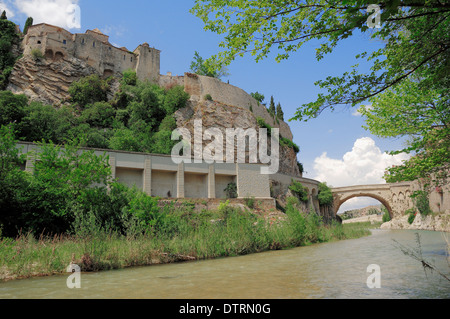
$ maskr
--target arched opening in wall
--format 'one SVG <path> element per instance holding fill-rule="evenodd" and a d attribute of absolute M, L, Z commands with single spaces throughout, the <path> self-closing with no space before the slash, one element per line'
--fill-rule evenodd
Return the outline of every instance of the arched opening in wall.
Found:
<path fill-rule="evenodd" d="M 63 53 L 58 51 L 59 52 L 56 52 L 54 57 L 54 61 L 60 61 L 64 59 L 64 55 Z"/>
<path fill-rule="evenodd" d="M 49 49 L 48 48 L 45 52 L 45 58 L 48 60 L 53 60 L 53 50 Z"/>
<path fill-rule="evenodd" d="M 103 75 L 104 78 L 108 78 L 114 75 L 114 71 L 109 69 L 105 69 Z"/>
<path fill-rule="evenodd" d="M 343 221 L 351 221 L 349 220 L 364 222 L 368 221 L 381 222 L 383 221 L 383 216 L 386 210 L 389 214 L 391 220 L 394 215 L 391 207 L 387 200 L 381 197 L 370 194 L 357 194 L 359 195 L 346 196 L 341 198 L 339 202 L 335 202 L 335 209 Z"/>

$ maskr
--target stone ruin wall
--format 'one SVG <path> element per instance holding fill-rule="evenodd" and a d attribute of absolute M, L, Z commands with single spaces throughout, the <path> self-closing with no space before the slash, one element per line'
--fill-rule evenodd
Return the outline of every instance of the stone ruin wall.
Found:
<path fill-rule="evenodd" d="M 213 100 L 229 106 L 240 107 L 245 108 L 249 110 L 252 109 L 254 115 L 263 119 L 268 124 L 275 128 L 280 128 L 280 135 L 291 140 L 293 139 L 293 135 L 288 124 L 280 120 L 278 124 L 268 112 L 264 105 L 259 104 L 252 96 L 241 89 L 235 86 L 225 83 L 218 79 L 189 73 L 185 73 L 185 76 L 160 75 L 160 85 L 164 87 L 169 87 L 175 85 L 181 85 L 185 87 L 185 91 L 191 95 L 191 99 L 198 101 L 204 100 L 205 95 L 210 94 Z"/>
<path fill-rule="evenodd" d="M 30 27 L 27 34 L 24 39 L 23 44 L 24 55 L 30 55 L 33 49 L 39 49 L 48 61 L 57 61 L 65 59 L 77 58 L 84 61 L 98 72 L 99 75 L 107 77 L 116 74 L 120 74 L 129 69 L 136 70 L 138 77 L 142 80 L 149 80 L 155 82 L 159 82 L 160 66 L 160 51 L 149 47 L 146 43 L 139 46 L 133 53 L 125 48 L 117 48 L 109 43 L 109 37 L 98 31 L 89 30 L 83 34 L 73 34 L 61 28 L 45 24 L 40 24 Z"/>

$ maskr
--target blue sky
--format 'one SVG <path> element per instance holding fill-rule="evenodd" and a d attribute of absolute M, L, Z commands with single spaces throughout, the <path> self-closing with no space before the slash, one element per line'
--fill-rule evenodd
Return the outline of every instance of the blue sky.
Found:
<path fill-rule="evenodd" d="M 22 26 L 28 14 L 34 17 L 35 23 L 44 22 L 63 25 L 67 15 L 62 8 L 71 3 L 77 3 L 81 9 L 81 28 L 69 30 L 75 33 L 97 28 L 110 36 L 110 43 L 133 50 L 141 43 L 148 42 L 151 46 L 161 50 L 161 74 L 170 73 L 181 75 L 188 71 L 196 50 L 205 58 L 218 53 L 221 36 L 204 31 L 202 21 L 188 12 L 194 4 L 194 0 L 143 0 L 121 1 L 79 0 L 0 0 L 0 8 L 6 8 L 10 19 Z M 299 160 L 304 164 L 306 172 L 305 177 L 312 178 L 319 178 L 333 186 L 343 186 L 367 183 L 383 183 L 381 176 L 385 166 L 399 163 L 400 158 L 395 159 L 387 156 L 382 152 L 397 149 L 403 145 L 404 140 L 379 139 L 362 128 L 364 122 L 362 118 L 354 115 L 355 109 L 343 107 L 335 112 L 326 111 L 318 118 L 305 123 L 296 121 L 289 123 L 294 136 L 294 142 L 300 146 Z M 315 48 L 319 47 L 319 42 L 306 44 L 300 51 L 291 55 L 289 60 L 277 63 L 273 54 L 257 64 L 250 56 L 236 59 L 228 68 L 230 75 L 225 80 L 249 93 L 257 91 L 265 95 L 268 102 L 273 94 L 276 102 L 281 102 L 286 118 L 291 118 L 299 106 L 315 100 L 321 90 L 313 84 L 319 80 L 324 80 L 328 75 L 339 76 L 357 62 L 354 57 L 359 53 L 379 48 L 381 44 L 372 40 L 366 35 L 356 35 L 341 43 L 335 51 L 319 62 L 315 59 Z M 342 208 L 347 209 L 379 202 L 355 200 Z"/>

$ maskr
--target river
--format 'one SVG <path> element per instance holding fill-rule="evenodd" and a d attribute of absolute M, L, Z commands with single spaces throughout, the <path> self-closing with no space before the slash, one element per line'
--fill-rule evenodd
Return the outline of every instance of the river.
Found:
<path fill-rule="evenodd" d="M 434 232 L 401 230 L 403 231 L 373 230 L 371 236 L 363 238 L 315 245 L 288 250 L 270 252 L 245 256 L 204 261 L 154 266 L 87 274 L 81 274 L 81 289 L 67 289 L 66 281 L 69 275 L 29 279 L 0 283 L 0 299 L 180 299 L 345 299 L 349 298 L 364 299 L 406 299 L 417 298 L 446 299 L 450 298 L 450 282 L 444 279 L 436 273 L 425 272 L 419 262 L 403 254 L 394 241 L 416 248 L 416 233 L 420 234 L 424 258 L 434 263 L 441 272 L 448 274 L 450 270 L 446 254 L 446 244 L 442 233 Z M 372 289 L 367 287 L 367 279 L 372 273 L 368 272 L 368 266 L 374 264 L 380 266 L 381 287 Z"/>

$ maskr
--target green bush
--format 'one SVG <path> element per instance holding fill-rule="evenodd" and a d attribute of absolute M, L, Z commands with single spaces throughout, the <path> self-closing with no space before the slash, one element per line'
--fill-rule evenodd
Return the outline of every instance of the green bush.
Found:
<path fill-rule="evenodd" d="M 236 183 L 232 182 L 234 183 L 229 183 L 225 189 L 224 190 L 228 198 L 238 198 L 237 187 Z"/>
<path fill-rule="evenodd" d="M 94 74 L 83 78 L 75 82 L 73 82 L 69 89 L 69 93 L 71 97 L 71 101 L 80 107 L 85 108 L 89 104 L 93 104 L 97 102 L 107 102 L 107 93 L 109 89 L 109 81 L 102 79 L 96 74 Z"/>
<path fill-rule="evenodd" d="M 382 206 L 382 208 L 381 209 L 384 214 L 383 215 L 383 223 L 385 223 L 391 221 L 391 217 L 389 213 L 389 212 L 386 207 Z"/>
<path fill-rule="evenodd" d="M 210 94 L 206 94 L 204 97 L 204 100 L 208 101 L 212 101 L 213 100 L 211 95 Z"/>
<path fill-rule="evenodd" d="M 333 196 L 331 188 L 328 187 L 326 183 L 320 183 L 318 189 L 318 198 L 320 206 L 331 206 L 333 203 Z"/>
<path fill-rule="evenodd" d="M 138 78 L 135 70 L 130 69 L 123 72 L 122 83 L 125 85 L 135 86 L 137 83 L 138 82 Z"/>
<path fill-rule="evenodd" d="M 308 188 L 303 186 L 301 183 L 294 180 L 293 179 L 289 188 L 301 201 L 306 203 L 307 202 L 309 201 L 309 192 Z"/>
<path fill-rule="evenodd" d="M 415 205 L 419 211 L 421 215 L 426 216 L 432 213 L 429 203 L 429 199 L 428 194 L 426 191 L 418 191 L 413 194 L 412 198 L 414 199 Z"/>
<path fill-rule="evenodd" d="M 410 209 L 405 212 L 406 215 L 410 215 L 408 217 L 408 223 L 411 224 L 414 222 L 415 218 L 417 215 L 417 213 L 415 209 Z"/>
<path fill-rule="evenodd" d="M 28 98 L 24 95 L 16 95 L 9 91 L 0 91 L 0 125 L 7 125 L 11 123 L 20 123 L 27 113 L 26 109 L 28 105 Z"/>
<path fill-rule="evenodd" d="M 40 49 L 36 48 L 35 48 L 31 50 L 31 54 L 33 58 L 35 61 L 39 61 L 45 58 L 44 57 L 44 56 Z"/>
<path fill-rule="evenodd" d="M 254 209 L 255 207 L 255 198 L 253 197 L 248 198 L 248 197 L 244 199 L 246 206 L 250 208 L 250 209 Z"/>
<path fill-rule="evenodd" d="M 19 44 L 20 39 L 16 31 L 16 25 L 11 21 L 5 19 L 1 19 L 0 22 L 0 90 L 5 90 L 9 82 L 9 76 L 15 63 L 17 57 L 14 56 L 12 49 L 14 44 Z"/>

